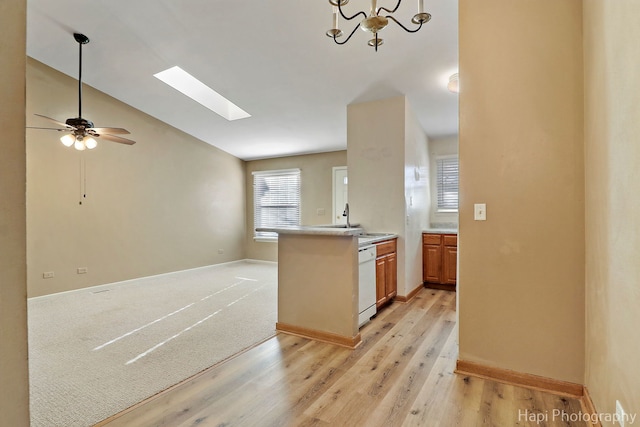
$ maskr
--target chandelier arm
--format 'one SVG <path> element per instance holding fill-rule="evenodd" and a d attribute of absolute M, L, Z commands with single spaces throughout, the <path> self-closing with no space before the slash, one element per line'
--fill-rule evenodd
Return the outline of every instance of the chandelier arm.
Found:
<path fill-rule="evenodd" d="M 402 28 L 406 31 L 410 33 L 415 33 L 420 30 L 422 26 L 422 21 L 419 25 L 418 28 L 412 30 L 406 27 L 402 24 L 396 19 L 392 16 L 386 16 L 387 18 L 392 20 Z"/>
<path fill-rule="evenodd" d="M 391 10 L 388 9 L 380 6 L 376 12 L 378 15 L 382 9 L 383 10 L 389 13 L 395 13 L 399 7 L 401 3 L 402 0 L 398 0 L 398 1 L 395 7 Z"/>
<path fill-rule="evenodd" d="M 348 42 L 350 38 L 351 38 L 358 28 L 360 28 L 360 23 L 358 23 L 358 24 L 349 35 L 343 42 L 338 42 L 335 35 L 334 34 L 333 38 L 336 44 L 341 45 L 342 45 Z"/>
<path fill-rule="evenodd" d="M 346 20 L 351 20 L 362 14 L 365 20 L 367 17 L 366 13 L 362 11 L 359 12 L 350 17 L 347 17 L 342 10 L 340 1 L 338 1 L 338 9 L 340 13 L 341 16 Z M 341 44 L 345 44 L 343 43 L 338 43 Z"/>

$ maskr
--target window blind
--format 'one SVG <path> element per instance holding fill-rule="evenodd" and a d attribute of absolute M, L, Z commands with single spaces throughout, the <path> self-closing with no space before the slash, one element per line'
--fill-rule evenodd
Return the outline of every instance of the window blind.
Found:
<path fill-rule="evenodd" d="M 254 188 L 254 238 L 277 238 L 277 233 L 269 232 L 257 232 L 255 228 L 266 227 L 277 227 L 296 226 L 300 225 L 301 212 L 300 208 L 301 188 L 300 169 L 291 169 L 287 170 L 253 172 Z"/>
<path fill-rule="evenodd" d="M 437 167 L 437 209 L 443 211 L 458 211 L 458 193 L 459 189 L 458 166 L 458 157 L 444 157 L 436 159 Z"/>

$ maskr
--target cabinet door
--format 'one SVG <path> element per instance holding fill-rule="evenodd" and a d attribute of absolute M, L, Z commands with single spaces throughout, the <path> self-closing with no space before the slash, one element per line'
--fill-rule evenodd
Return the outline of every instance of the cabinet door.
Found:
<path fill-rule="evenodd" d="M 441 283 L 442 271 L 442 246 L 438 245 L 432 245 L 423 245 L 423 281 L 430 283 Z"/>
<path fill-rule="evenodd" d="M 377 259 L 376 260 L 376 307 L 379 308 L 385 303 L 387 299 L 386 288 L 386 281 L 387 277 L 386 270 L 386 265 L 385 256 Z"/>
<path fill-rule="evenodd" d="M 387 299 L 394 298 L 397 294 L 397 258 L 395 253 L 386 256 L 386 293 Z"/>
<path fill-rule="evenodd" d="M 455 285 L 457 280 L 456 274 L 457 264 L 457 246 L 445 246 L 443 256 L 443 282 L 441 283 Z"/>

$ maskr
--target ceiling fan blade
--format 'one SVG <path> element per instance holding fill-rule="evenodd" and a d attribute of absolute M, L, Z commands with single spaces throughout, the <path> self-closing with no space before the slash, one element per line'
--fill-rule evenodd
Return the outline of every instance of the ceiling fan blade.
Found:
<path fill-rule="evenodd" d="M 54 128 L 38 127 L 34 127 L 28 126 L 25 128 L 30 129 L 48 130 L 52 130 L 62 132 L 67 132 L 71 130 L 72 129 L 64 128 L 66 129 Z"/>
<path fill-rule="evenodd" d="M 114 142 L 130 145 L 132 145 L 136 143 L 137 142 L 128 139 L 117 136 L 106 134 L 95 134 L 97 135 L 92 135 L 97 138 L 104 139 Z"/>
<path fill-rule="evenodd" d="M 125 129 L 121 128 L 105 127 L 94 127 L 92 128 L 88 128 L 87 131 L 92 131 L 96 133 L 97 134 L 130 134 L 130 132 Z"/>
<path fill-rule="evenodd" d="M 34 114 L 37 116 L 48 120 L 60 126 L 62 126 L 68 129 L 76 129 L 72 126 L 70 126 L 66 124 L 46 116 L 38 114 Z"/>

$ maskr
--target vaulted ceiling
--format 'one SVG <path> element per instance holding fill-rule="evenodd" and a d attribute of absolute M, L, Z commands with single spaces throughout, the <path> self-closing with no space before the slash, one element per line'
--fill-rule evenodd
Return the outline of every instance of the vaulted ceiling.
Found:
<path fill-rule="evenodd" d="M 458 98 L 446 90 L 447 77 L 457 70 L 457 0 L 425 0 L 425 11 L 432 13 L 432 20 L 415 34 L 407 33 L 391 22 L 381 35 L 385 42 L 376 53 L 367 43 L 370 35 L 358 30 L 347 44 L 339 46 L 324 34 L 331 26 L 331 6 L 327 0 L 28 0 L 28 55 L 74 78 L 78 77 L 78 49 L 72 33 L 85 33 L 92 41 L 83 48 L 83 81 L 111 96 L 244 160 L 346 149 L 346 108 L 348 104 L 406 95 L 427 135 L 435 137 L 457 133 Z M 153 75 L 176 64 L 248 112 L 253 117 L 229 122 L 156 79 Z M 419 0 L 404 0 L 395 16 L 410 28 L 410 18 L 417 12 Z M 369 8 L 369 0 L 352 0 L 343 8 L 348 15 Z M 75 112 L 74 104 L 56 112 L 41 112 L 63 120 L 62 111 Z M 377 6 L 394 7 L 394 0 L 379 0 Z M 90 102 L 88 98 L 83 104 L 83 115 L 90 116 Z M 347 26 L 342 19 L 341 26 L 347 35 L 357 20 Z M 100 118 L 87 117 L 98 123 Z"/>

